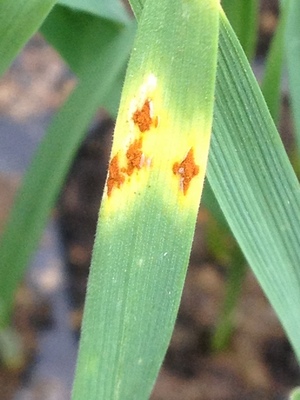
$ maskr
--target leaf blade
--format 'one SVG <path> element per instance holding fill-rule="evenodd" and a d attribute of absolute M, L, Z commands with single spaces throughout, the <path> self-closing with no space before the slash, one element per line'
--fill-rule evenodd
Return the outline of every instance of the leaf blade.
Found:
<path fill-rule="evenodd" d="M 0 77 L 10 65 L 22 47 L 38 29 L 57 0 L 46 0 L 41 2 L 40 0 L 16 0 L 12 2 L 9 0 L 2 0 L 0 6 L 0 46 L 1 50 L 0 69 Z"/>
<path fill-rule="evenodd" d="M 298 182 L 268 111 L 251 70 L 229 25 L 222 15 L 221 24 L 219 63 L 216 90 L 216 104 L 214 126 L 208 170 L 208 178 L 225 216 L 245 255 L 285 329 L 299 359 L 300 355 L 300 346 L 298 332 L 300 325 L 298 314 L 300 302 L 300 274 L 298 269 L 299 261 L 299 229 L 300 191 Z"/>
<path fill-rule="evenodd" d="M 169 341 L 178 307 L 191 245 L 206 162 L 211 123 L 218 34 L 218 1 L 194 1 L 183 4 L 180 0 L 162 2 L 146 2 L 125 83 L 115 133 L 106 191 L 102 202 L 89 280 L 77 369 L 73 392 L 73 399 L 91 398 L 138 399 L 148 398 Z M 193 162 L 200 168 L 197 174 L 194 169 L 187 189 L 181 179 L 179 169 L 185 170 L 188 165 L 194 167 Z M 202 128 L 202 145 L 194 139 L 199 136 L 195 126 Z M 189 87 L 191 76 L 196 87 Z M 195 45 L 201 43 L 196 57 Z M 157 335 L 157 325 L 160 321 L 160 335 Z M 193 106 L 186 108 L 187 98 Z M 195 61 L 195 57 L 201 61 L 201 68 Z M 99 349 L 101 357 L 95 353 L 94 348 Z M 173 57 L 180 50 L 181 57 Z M 179 164 L 185 157 L 186 164 Z M 192 146 L 195 152 L 188 152 Z M 196 99 L 202 104 L 199 108 Z"/>

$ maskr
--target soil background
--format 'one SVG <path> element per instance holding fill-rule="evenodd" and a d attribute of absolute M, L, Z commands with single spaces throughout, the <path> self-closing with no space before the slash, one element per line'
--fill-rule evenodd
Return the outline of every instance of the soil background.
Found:
<path fill-rule="evenodd" d="M 193 248 L 180 308 L 172 339 L 151 397 L 152 400 L 224 400 L 251 399 L 274 400 L 287 399 L 290 389 L 300 384 L 300 372 L 291 348 L 277 319 L 251 271 L 247 269 L 237 305 L 230 317 L 233 328 L 227 347 L 218 353 L 212 349 L 213 336 L 221 316 L 230 268 L 230 257 L 217 257 L 206 241 L 207 233 L 215 222 L 207 210 L 201 207 L 199 212 Z M 3 157 L 0 161 L 0 229 L 2 229 L 21 178 L 22 168 L 27 166 L 37 143 L 41 140 L 35 130 L 36 121 L 46 125 L 55 111 L 63 102 L 74 86 L 75 79 L 57 54 L 46 44 L 41 36 L 36 35 L 25 48 L 0 83 L 0 147 L 5 142 L 1 126 L 9 130 L 9 121 L 14 121 L 21 127 L 19 132 L 9 132 L 18 139 L 7 151 L 19 152 L 16 163 L 10 169 L 5 166 L 10 162 Z M 63 242 L 69 306 L 68 323 L 76 341 L 78 340 L 91 253 L 94 239 L 97 216 L 106 173 L 114 123 L 104 110 L 99 110 L 73 165 L 53 215 L 59 226 L 58 233 Z M 21 335 L 23 347 L 22 356 L 18 362 L 8 368 L 3 361 L 0 365 L 0 399 L 11 400 L 21 387 L 30 385 L 30 373 L 39 356 L 39 350 L 36 339 L 40 331 L 53 329 L 52 309 L 46 297 L 39 296 L 24 282 L 20 287 L 16 296 L 13 326 Z M 276 24 L 278 11 L 277 0 L 261 1 L 260 36 L 257 53 L 258 60 L 264 56 Z M 287 95 L 285 93 L 282 109 L 282 135 L 288 150 L 292 149 L 293 143 Z M 47 399 L 47 389 L 38 387 L 26 397 L 19 396 L 18 400 Z M 31 128 L 25 139 L 23 127 L 28 131 L 28 123 Z M 27 143 L 32 139 L 31 148 Z M 50 399 L 58 400 L 59 396 Z"/>

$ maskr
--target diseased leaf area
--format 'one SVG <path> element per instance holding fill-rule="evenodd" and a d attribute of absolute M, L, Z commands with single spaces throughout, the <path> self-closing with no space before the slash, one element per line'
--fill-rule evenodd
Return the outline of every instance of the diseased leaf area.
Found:
<path fill-rule="evenodd" d="M 105 189 L 100 210 L 88 288 L 73 396 L 74 400 L 85 398 L 145 399 L 149 396 L 167 348 L 174 325 L 186 273 L 206 167 L 212 123 L 215 79 L 217 62 L 218 24 L 218 1 L 212 0 L 183 2 L 179 0 L 167 0 L 163 2 L 146 1 L 144 13 L 139 25 L 124 84 L 114 136 Z M 194 78 L 194 85 L 190 85 L 190 78 Z M 95 352 L 95 348 L 99 350 L 100 357 Z M 181 57 L 174 57 L 179 52 Z"/>

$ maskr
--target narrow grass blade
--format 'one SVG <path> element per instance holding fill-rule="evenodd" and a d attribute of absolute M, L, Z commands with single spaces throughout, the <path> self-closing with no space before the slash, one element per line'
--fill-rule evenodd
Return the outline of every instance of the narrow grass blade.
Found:
<path fill-rule="evenodd" d="M 93 14 L 98 17 L 105 18 L 124 24 L 128 23 L 130 18 L 126 10 L 124 3 L 120 0 L 59 0 L 58 3 L 76 10 Z"/>
<path fill-rule="evenodd" d="M 201 202 L 210 213 L 210 219 L 205 231 L 205 239 L 208 250 L 214 257 L 216 262 L 226 267 L 227 273 L 225 298 L 221 309 L 212 340 L 212 348 L 218 351 L 224 349 L 228 344 L 234 328 L 233 317 L 235 308 L 238 301 L 242 286 L 243 281 L 247 270 L 246 265 L 246 261 L 239 247 L 228 226 L 228 224 L 223 214 L 211 188 L 208 181 L 206 181 Z"/>
<path fill-rule="evenodd" d="M 239 299 L 244 280 L 246 275 L 247 269 L 244 256 L 237 244 L 233 242 L 233 249 L 229 251 L 230 263 L 228 268 L 228 272 L 225 297 L 220 313 L 212 341 L 212 349 L 218 351 L 222 350 L 228 346 L 230 339 L 235 328 L 233 315 Z"/>
<path fill-rule="evenodd" d="M 286 23 L 289 6 L 288 4 L 289 0 L 287 0 L 285 5 L 280 9 L 282 10 L 275 34 L 272 40 L 270 48 L 267 56 L 264 75 L 261 85 L 261 89 L 269 109 L 271 115 L 276 125 L 278 125 L 281 100 L 281 78 L 283 65 Z"/>
<path fill-rule="evenodd" d="M 4 73 L 23 46 L 34 33 L 36 32 L 51 9 L 56 2 L 56 0 L 12 0 L 0 0 L 0 46 L 1 50 L 0 65 L 0 76 Z"/>
<path fill-rule="evenodd" d="M 217 199 L 238 242 L 284 327 L 299 359 L 300 355 L 300 320 L 299 316 L 300 302 L 300 255 L 299 251 L 300 239 L 300 193 L 299 184 L 290 164 L 280 139 L 246 59 L 230 26 L 222 15 L 220 27 L 220 38 L 218 68 L 216 88 L 216 100 L 213 133 L 208 170 L 208 177 Z"/>
<path fill-rule="evenodd" d="M 35 248 L 51 208 L 55 201 L 72 160 L 88 125 L 98 106 L 102 103 L 114 80 L 124 68 L 132 43 L 135 27 L 134 23 L 123 29 L 114 39 L 106 43 L 104 48 L 100 48 L 94 64 L 90 66 L 88 78 L 80 82 L 65 104 L 56 116 L 39 148 L 37 153 L 25 177 L 24 182 L 14 206 L 9 223 L 5 231 L 0 244 L 0 326 L 5 325 L 8 321 L 13 301 L 14 292 L 23 275 L 24 269 L 32 252 Z"/>
<path fill-rule="evenodd" d="M 212 119 L 217 55 L 219 2 L 214 0 L 193 1 L 167 0 L 163 2 L 147 1 L 138 28 L 138 32 L 126 78 L 116 127 L 108 176 L 97 229 L 83 322 L 78 362 L 72 399 L 147 399 L 166 351 L 176 317 L 187 266 L 205 171 Z"/>
<path fill-rule="evenodd" d="M 249 60 L 253 58 L 255 52 L 257 39 L 258 26 L 259 0 L 222 0 L 222 5 L 223 9 L 233 28 Z"/>
<path fill-rule="evenodd" d="M 300 23 L 299 25 L 300 17 L 300 4 L 298 0 L 290 0 L 288 11 L 286 35 L 285 40 L 287 64 L 289 80 L 289 86 L 291 99 L 291 103 L 295 129 L 296 141 L 299 157 L 300 153 L 300 80 L 299 68 L 300 62 Z"/>
<path fill-rule="evenodd" d="M 232 243 L 230 249 L 227 242 L 230 241 L 230 233 L 226 228 L 227 224 L 220 221 L 218 231 L 214 233 L 214 240 L 216 243 L 216 236 L 222 236 L 226 243 L 222 247 L 222 243 L 218 242 L 222 248 L 226 249 L 229 260 L 228 267 L 228 273 L 226 293 L 224 303 L 213 339 L 212 345 L 214 349 L 219 350 L 226 346 L 231 335 L 233 327 L 232 322 L 232 315 L 239 296 L 246 270 L 245 260 L 238 246 L 231 240 Z M 281 78 L 284 48 L 284 36 L 288 6 L 286 3 L 281 14 L 277 29 L 268 54 L 264 76 L 261 87 L 264 96 L 275 124 L 278 124 L 281 95 Z M 249 24 L 244 22 L 248 17 L 249 7 L 252 8 L 252 18 L 255 19 L 253 26 L 257 28 L 257 14 L 258 6 L 257 2 L 244 2 L 228 0 L 222 2 L 223 9 L 226 13 L 228 18 L 239 38 L 242 46 L 248 57 L 254 55 L 254 48 L 256 41 L 256 29 L 251 31 L 248 38 Z M 208 198 L 205 202 L 209 210 L 212 203 L 212 194 L 208 192 L 209 201 Z M 220 213 L 214 206 L 213 215 L 218 218 Z"/>

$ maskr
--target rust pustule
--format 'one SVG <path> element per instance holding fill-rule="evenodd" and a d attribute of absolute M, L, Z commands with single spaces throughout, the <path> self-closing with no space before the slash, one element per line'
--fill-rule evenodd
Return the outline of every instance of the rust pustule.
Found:
<path fill-rule="evenodd" d="M 191 180 L 199 173 L 199 166 L 195 164 L 194 156 L 193 152 L 193 148 L 191 148 L 188 153 L 184 160 L 180 163 L 176 162 L 173 165 L 172 170 L 175 175 L 180 175 L 180 186 L 185 196 L 190 185 Z"/>
<path fill-rule="evenodd" d="M 136 110 L 133 114 L 132 118 L 134 122 L 139 128 L 140 132 L 145 132 L 149 130 L 150 129 L 153 122 L 155 127 L 157 126 L 157 117 L 154 122 L 151 115 L 151 109 L 150 100 L 147 99 L 144 103 L 141 109 Z"/>
<path fill-rule="evenodd" d="M 120 186 L 124 183 L 125 179 L 124 175 L 121 172 L 119 165 L 118 155 L 116 154 L 112 159 L 109 165 L 108 175 L 107 184 L 107 195 L 110 196 L 114 187 L 116 187 L 120 188 Z"/>
<path fill-rule="evenodd" d="M 142 138 L 139 138 L 134 141 L 129 147 L 126 153 L 127 163 L 127 168 L 123 171 L 130 175 L 133 173 L 134 169 L 140 169 L 142 165 L 142 161 L 143 155 L 141 148 L 142 148 Z"/>

